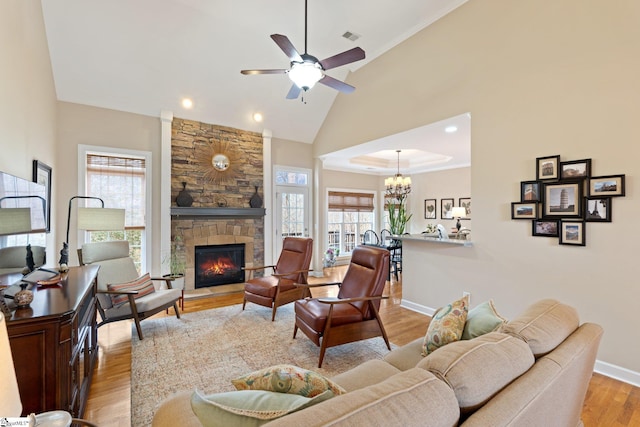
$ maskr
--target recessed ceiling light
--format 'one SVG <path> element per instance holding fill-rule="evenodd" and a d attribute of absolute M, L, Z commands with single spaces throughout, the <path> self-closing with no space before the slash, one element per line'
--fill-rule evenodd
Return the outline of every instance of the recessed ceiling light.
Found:
<path fill-rule="evenodd" d="M 262 122 L 263 120 L 263 115 L 261 113 L 257 112 L 258 113 L 254 113 L 253 118 L 256 122 Z"/>
<path fill-rule="evenodd" d="M 452 126 L 446 126 L 445 131 L 447 133 L 453 133 L 457 131 L 458 130 L 457 126 L 450 125 Z"/>
<path fill-rule="evenodd" d="M 188 98 L 184 98 L 182 101 L 182 106 L 186 109 L 191 109 L 193 106 L 193 102 L 192 100 Z"/>

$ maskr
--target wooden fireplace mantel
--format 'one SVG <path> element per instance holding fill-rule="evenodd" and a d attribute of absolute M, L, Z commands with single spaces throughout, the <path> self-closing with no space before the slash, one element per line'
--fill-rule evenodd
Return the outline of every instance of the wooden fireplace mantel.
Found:
<path fill-rule="evenodd" d="M 243 208 L 221 207 L 171 207 L 170 211 L 171 217 L 179 217 L 182 219 L 194 219 L 199 218 L 203 219 L 210 218 L 220 219 L 229 218 L 258 218 L 266 216 L 266 208 Z"/>

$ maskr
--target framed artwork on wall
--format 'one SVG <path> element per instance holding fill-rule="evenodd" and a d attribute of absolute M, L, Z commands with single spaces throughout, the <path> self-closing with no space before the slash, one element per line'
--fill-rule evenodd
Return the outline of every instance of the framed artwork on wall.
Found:
<path fill-rule="evenodd" d="M 542 217 L 545 219 L 576 218 L 582 218 L 582 201 L 583 189 L 581 180 L 575 182 L 543 183 L 543 213 Z"/>
<path fill-rule="evenodd" d="M 532 236 L 553 237 L 559 237 L 558 228 L 558 220 L 532 220 Z"/>
<path fill-rule="evenodd" d="M 33 160 L 32 181 L 45 186 L 46 204 L 45 218 L 46 232 L 50 232 L 51 202 L 51 190 L 52 168 L 44 163 L 37 160 Z"/>
<path fill-rule="evenodd" d="M 609 197 L 585 197 L 585 221 L 592 222 L 611 222 L 612 220 L 611 216 L 612 210 L 611 204 L 613 200 Z"/>
<path fill-rule="evenodd" d="M 592 177 L 589 181 L 588 196 L 593 197 L 602 197 L 606 196 L 613 197 L 625 195 L 625 174 L 620 175 L 616 175 Z"/>
<path fill-rule="evenodd" d="M 465 217 L 460 219 L 463 220 L 470 220 L 471 218 L 471 198 L 459 198 L 459 207 L 464 207 L 465 209 Z"/>
<path fill-rule="evenodd" d="M 522 181 L 520 185 L 521 187 L 521 202 L 541 201 L 541 181 Z"/>
<path fill-rule="evenodd" d="M 562 162 L 560 164 L 560 179 L 564 180 L 577 179 L 585 179 L 590 177 L 591 171 L 591 159 L 581 159 L 583 160 L 578 160 Z"/>
<path fill-rule="evenodd" d="M 454 199 L 452 198 L 444 198 L 446 199 L 441 199 L 441 219 L 453 219 L 452 212 L 454 205 Z"/>
<path fill-rule="evenodd" d="M 555 180 L 559 179 L 560 154 L 552 156 L 540 157 L 536 159 L 536 180 Z"/>
<path fill-rule="evenodd" d="M 437 199 L 425 199 L 424 202 L 424 218 L 427 219 L 437 219 L 437 208 L 436 210 Z"/>
<path fill-rule="evenodd" d="M 539 208 L 538 206 L 538 202 L 511 202 L 511 219 L 521 219 L 532 220 L 538 218 L 538 212 Z"/>
<path fill-rule="evenodd" d="M 560 220 L 560 230 L 559 243 L 565 245 L 584 246 L 586 245 L 585 232 L 585 223 L 582 221 Z"/>

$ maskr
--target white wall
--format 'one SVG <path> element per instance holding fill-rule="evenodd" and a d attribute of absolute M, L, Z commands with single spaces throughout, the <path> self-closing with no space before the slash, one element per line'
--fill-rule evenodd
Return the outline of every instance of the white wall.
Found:
<path fill-rule="evenodd" d="M 512 317 L 536 299 L 553 297 L 577 307 L 582 320 L 601 324 L 605 331 L 598 360 L 626 369 L 640 381 L 640 337 L 635 302 L 639 300 L 637 244 L 640 239 L 640 227 L 636 227 L 639 197 L 636 182 L 640 152 L 637 101 L 640 97 L 640 2 L 629 0 L 610 2 L 574 0 L 488 0 L 468 2 L 426 29 L 350 75 L 348 82 L 358 88 L 353 94 L 338 96 L 313 146 L 316 156 L 429 123 L 464 112 L 472 113 L 472 166 L 470 175 L 473 210 L 473 248 L 424 250 L 405 259 L 403 290 L 419 304 L 435 308 L 461 296 L 464 289 L 472 292 L 475 303 L 493 297 L 499 310 L 507 317 Z M 535 179 L 535 158 L 558 154 L 565 160 L 592 158 L 593 175 L 627 174 L 626 197 L 613 200 L 613 223 L 587 223 L 586 247 L 561 246 L 554 239 L 531 236 L 531 223 L 510 220 L 510 203 L 519 199 L 520 181 Z"/>
<path fill-rule="evenodd" d="M 56 139 L 56 96 L 45 33 L 40 0 L 3 0 L 0 4 L 0 149 L 0 171 L 32 181 L 32 160 L 39 160 L 52 167 L 52 197 L 55 202 L 57 194 L 58 172 L 55 147 Z M 52 232 L 47 235 L 47 257 L 50 261 L 55 258 L 56 230 L 52 224 Z M 53 225 L 58 215 L 59 207 L 54 201 L 51 212 Z"/>

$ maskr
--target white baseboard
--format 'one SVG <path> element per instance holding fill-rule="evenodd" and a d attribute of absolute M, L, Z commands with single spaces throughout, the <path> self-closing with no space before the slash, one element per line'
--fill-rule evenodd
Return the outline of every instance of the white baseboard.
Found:
<path fill-rule="evenodd" d="M 596 360 L 594 368 L 594 372 L 601 374 L 619 381 L 627 383 L 636 387 L 640 387 L 640 373 L 602 361 Z M 403 299 L 401 301 L 401 306 L 413 311 L 430 316 L 433 316 L 435 309 Z"/>
<path fill-rule="evenodd" d="M 640 373 L 621 367 L 605 362 L 599 361 L 597 360 L 595 364 L 594 371 L 605 376 L 627 383 L 636 387 L 640 387 Z"/>

